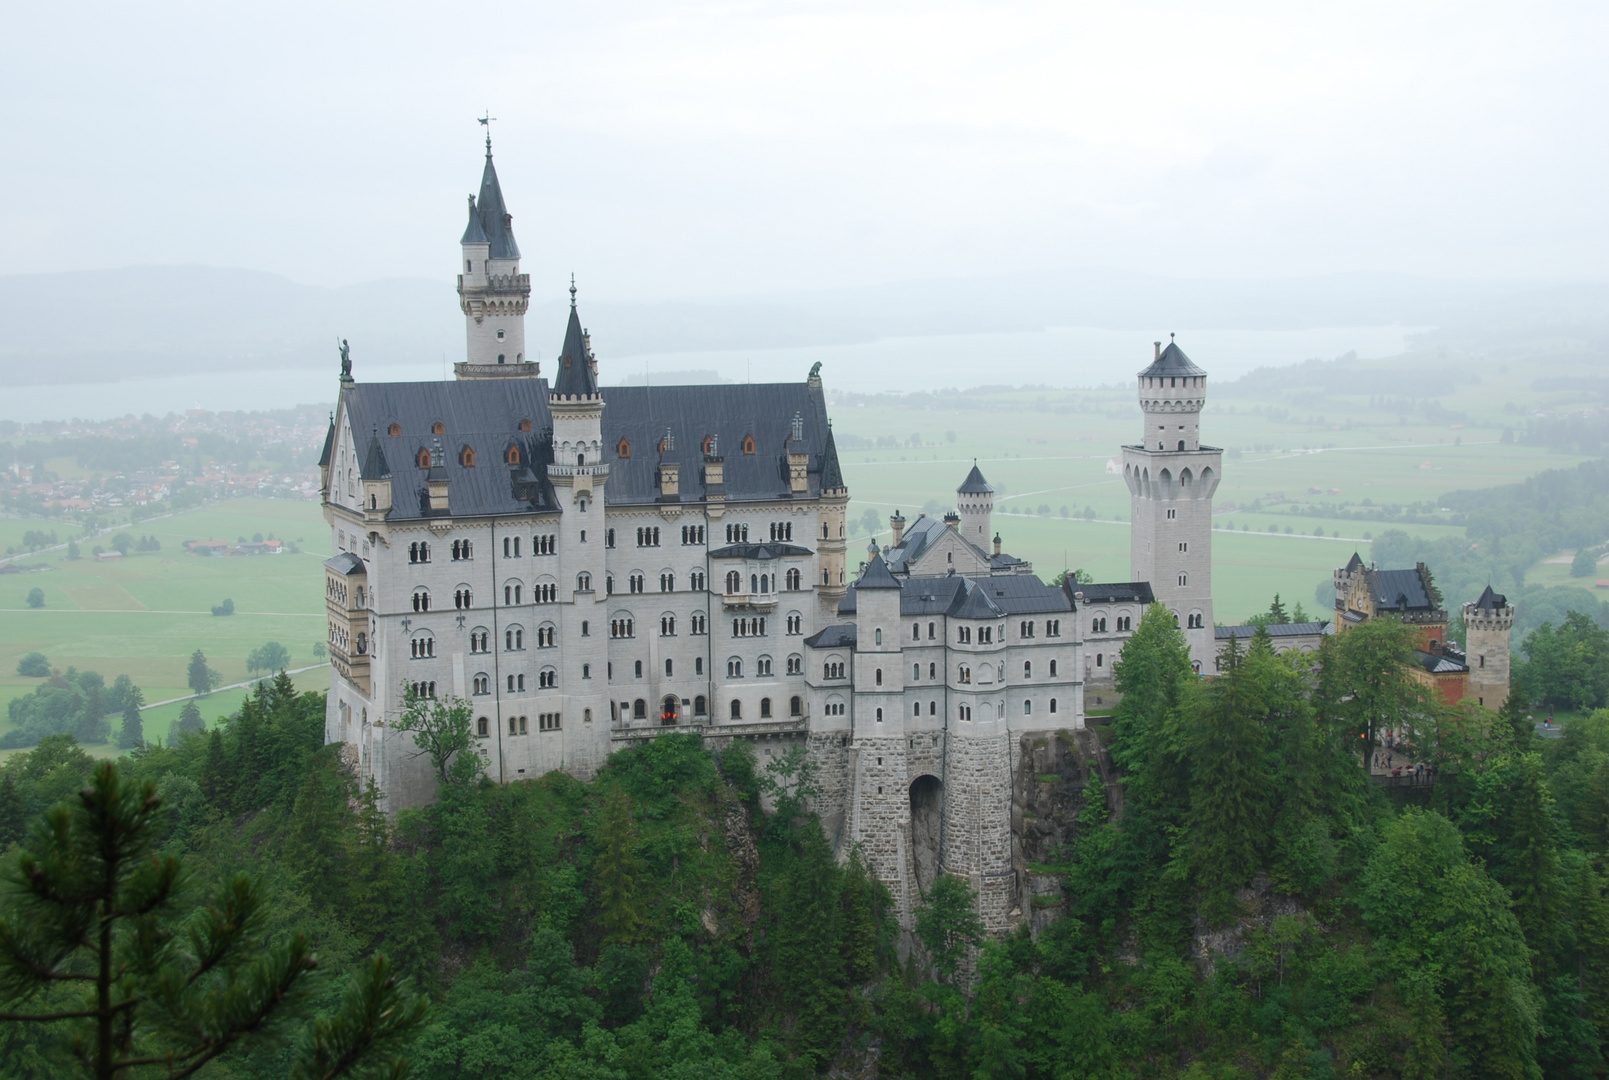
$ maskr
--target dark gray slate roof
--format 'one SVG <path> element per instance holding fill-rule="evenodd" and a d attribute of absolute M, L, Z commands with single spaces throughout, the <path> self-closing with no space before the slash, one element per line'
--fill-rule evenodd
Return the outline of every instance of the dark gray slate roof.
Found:
<path fill-rule="evenodd" d="M 1153 363 L 1139 373 L 1139 377 L 1204 376 L 1208 373 L 1194 364 L 1174 342 L 1170 341 L 1168 345 Z"/>
<path fill-rule="evenodd" d="M 1333 633 L 1333 625 L 1326 622 L 1303 622 L 1305 623 L 1270 624 L 1265 627 L 1271 638 L 1282 638 L 1321 635 Z M 1214 631 L 1215 640 L 1226 640 L 1232 637 L 1239 639 L 1250 639 L 1258 628 L 1251 625 L 1238 626 L 1215 626 Z"/>
<path fill-rule="evenodd" d="M 1458 662 L 1450 657 L 1416 650 L 1413 655 L 1412 661 L 1428 673 L 1437 674 L 1466 672 L 1468 669 L 1466 665 Z"/>
<path fill-rule="evenodd" d="M 361 467 L 361 477 L 366 480 L 376 480 L 385 478 L 391 475 L 390 469 L 376 425 L 371 430 L 371 437 Z"/>
<path fill-rule="evenodd" d="M 1154 602 L 1154 594 L 1149 582 L 1102 583 L 1078 584 L 1069 580 L 1064 588 L 1068 595 L 1077 592 L 1083 592 L 1085 604 L 1106 603 L 1134 603 L 1148 605 Z"/>
<path fill-rule="evenodd" d="M 807 556 L 813 553 L 809 549 L 796 545 L 781 543 L 762 543 L 758 544 L 733 544 L 711 551 L 710 559 L 741 559 L 768 560 L 788 556 Z"/>
<path fill-rule="evenodd" d="M 488 145 L 479 197 L 473 212 L 474 218 L 461 243 L 489 242 L 489 256 L 494 259 L 519 259 L 520 253 L 512 232 L 511 217 L 507 212 L 491 153 Z M 471 239 L 477 224 L 484 240 Z"/>
<path fill-rule="evenodd" d="M 342 552 L 329 559 L 325 560 L 326 567 L 343 576 L 349 576 L 355 574 L 366 574 L 366 567 L 358 556 L 349 552 Z"/>
<path fill-rule="evenodd" d="M 946 526 L 941 520 L 920 515 L 903 531 L 900 545 L 887 548 L 884 556 L 893 570 L 903 572 L 941 535 Z"/>
<path fill-rule="evenodd" d="M 461 245 L 490 242 L 485 230 L 482 226 L 474 197 L 470 197 L 468 207 L 468 222 L 464 233 L 460 241 Z"/>
<path fill-rule="evenodd" d="M 936 576 L 914 576 L 896 581 L 901 590 L 901 616 L 945 615 L 949 617 L 984 620 L 1005 616 L 1065 612 L 1073 611 L 1072 602 L 1061 589 L 1045 584 L 1032 574 L 975 578 L 956 574 Z M 840 615 L 856 613 L 856 586 L 852 585 L 838 609 Z"/>
<path fill-rule="evenodd" d="M 1377 606 L 1381 610 L 1403 611 L 1424 610 L 1433 610 L 1435 606 L 1425 587 L 1423 579 L 1416 569 L 1400 570 L 1379 570 L 1373 572 L 1372 578 Z"/>
<path fill-rule="evenodd" d="M 1507 607 L 1506 595 L 1496 594 L 1489 584 L 1475 603 L 1475 607 L 1479 610 L 1488 612 L 1499 611 Z"/>
<path fill-rule="evenodd" d="M 595 395 L 598 391 L 597 381 L 592 371 L 585 333 L 580 323 L 573 296 L 564 342 L 558 361 L 558 374 L 552 390 L 561 397 Z"/>
<path fill-rule="evenodd" d="M 891 574 L 880 555 L 874 555 L 856 583 L 856 588 L 869 589 L 901 589 L 901 584 Z"/>
<path fill-rule="evenodd" d="M 995 489 L 984 478 L 975 462 L 973 467 L 957 491 L 962 494 L 993 493 Z"/>
<path fill-rule="evenodd" d="M 806 638 L 804 644 L 809 647 L 826 649 L 833 648 L 854 648 L 857 641 L 857 627 L 853 624 L 836 624 L 825 628 L 814 635 Z"/>
<path fill-rule="evenodd" d="M 729 501 L 791 498 L 787 458 L 794 414 L 803 416 L 802 440 L 793 447 L 809 456 L 809 497 L 814 498 L 831 485 L 836 458 L 826 453 L 830 437 L 822 388 L 800 383 L 605 387 L 603 421 L 605 460 L 611 467 L 606 496 L 609 504 L 651 504 L 659 500 L 659 464 L 679 463 L 680 501 L 697 502 L 706 499 L 703 446 L 707 437 L 715 436 L 715 449 L 724 462 L 724 496 Z M 629 460 L 618 456 L 622 437 L 631 445 Z M 744 453 L 745 438 L 753 437 L 754 453 Z M 668 434 L 669 448 L 662 453 L 658 449 Z"/>
<path fill-rule="evenodd" d="M 840 466 L 834 438 L 829 425 L 821 457 L 822 461 L 820 468 L 820 490 L 828 491 L 845 489 L 847 486 L 844 481 Z"/>
<path fill-rule="evenodd" d="M 1364 564 L 1357 552 L 1354 552 L 1344 569 L 1350 573 L 1362 568 Z"/>
<path fill-rule="evenodd" d="M 438 420 L 446 428 L 441 440 L 453 516 L 507 515 L 559 509 L 544 469 L 551 460 L 551 428 L 546 381 L 538 379 L 400 383 L 357 383 L 343 387 L 342 399 L 354 437 L 366 429 L 379 429 L 382 453 L 392 472 L 392 521 L 429 518 L 425 468 L 418 467 L 420 450 L 430 450 L 436 437 L 431 428 Z M 521 465 L 513 470 L 505 462 L 509 445 L 519 446 Z M 476 466 L 462 465 L 461 449 L 467 445 L 475 451 Z M 519 422 L 528 418 L 532 431 L 522 433 Z M 401 428 L 398 436 L 386 434 L 393 423 Z"/>
<path fill-rule="evenodd" d="M 334 420 L 332 415 L 319 462 L 321 468 L 328 466 L 331 459 L 336 430 Z"/>

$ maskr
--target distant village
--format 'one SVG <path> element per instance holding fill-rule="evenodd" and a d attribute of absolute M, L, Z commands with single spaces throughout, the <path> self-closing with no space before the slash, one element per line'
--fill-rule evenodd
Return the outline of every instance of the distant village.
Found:
<path fill-rule="evenodd" d="M 317 458 L 328 422 L 324 408 L 309 406 L 270 412 L 213 412 L 202 410 L 93 422 L 0 423 L 0 508 L 11 514 L 78 521 L 142 520 L 157 514 L 241 495 L 313 500 L 319 499 Z"/>

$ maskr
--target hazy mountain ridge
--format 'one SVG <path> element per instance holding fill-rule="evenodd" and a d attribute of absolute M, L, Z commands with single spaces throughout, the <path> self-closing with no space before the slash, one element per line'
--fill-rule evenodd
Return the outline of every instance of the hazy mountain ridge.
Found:
<path fill-rule="evenodd" d="M 1563 347 L 1601 349 L 1609 337 L 1609 284 L 1449 281 L 1388 274 L 1346 274 L 1286 279 L 1193 280 L 1108 270 L 1068 270 L 990 278 L 927 280 L 789 294 L 665 301 L 587 300 L 583 310 L 600 353 L 618 358 L 644 354 L 850 344 L 885 338 L 998 333 L 1067 325 L 1161 333 L 1160 328 L 1280 330 L 1327 326 L 1430 326 L 1414 343 L 1459 349 L 1520 348 L 1539 339 L 1557 339 Z M 463 329 L 452 282 L 398 277 L 336 288 L 300 284 L 262 271 L 200 266 L 138 266 L 118 269 L 0 277 L 0 385 L 92 382 L 231 369 L 264 371 L 336 365 L 336 339 L 350 339 L 355 364 L 433 364 L 462 355 Z M 527 330 L 534 359 L 555 356 L 563 332 L 563 296 L 532 304 Z"/>

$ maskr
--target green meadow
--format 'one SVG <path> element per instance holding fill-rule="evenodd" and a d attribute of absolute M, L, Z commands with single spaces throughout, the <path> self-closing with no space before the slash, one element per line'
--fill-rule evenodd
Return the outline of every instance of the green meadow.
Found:
<path fill-rule="evenodd" d="M 190 655 L 199 647 L 226 684 L 247 679 L 246 655 L 268 641 L 278 641 L 290 651 L 293 668 L 317 664 L 312 647 L 325 639 L 321 561 L 328 556 L 327 531 L 317 504 L 274 500 L 240 499 L 130 526 L 131 533 L 157 536 L 163 549 L 106 563 L 95 561 L 86 542 L 82 558 L 73 562 L 57 551 L 19 561 L 22 573 L 0 575 L 0 705 L 30 691 L 42 681 L 16 675 L 17 659 L 32 651 L 44 652 L 54 666 L 96 670 L 109 682 L 125 673 L 143 688 L 146 701 L 155 702 L 190 694 L 185 675 Z M 259 533 L 298 543 L 301 553 L 222 558 L 189 555 L 182 546 L 189 538 L 234 540 Z M 148 710 L 145 721 L 148 734 L 165 734 L 180 705 Z M 204 713 L 209 719 L 237 708 L 240 692 L 219 692 L 208 698 Z M 35 611 L 24 604 L 29 589 L 42 588 L 47 606 Z M 321 669 L 298 676 L 298 685 L 323 685 L 328 671 Z M 213 617 L 211 607 L 232 598 L 236 614 Z"/>

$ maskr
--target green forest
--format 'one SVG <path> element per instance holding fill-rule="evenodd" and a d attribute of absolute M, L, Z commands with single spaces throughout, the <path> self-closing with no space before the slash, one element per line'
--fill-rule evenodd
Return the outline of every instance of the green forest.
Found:
<path fill-rule="evenodd" d="M 208 731 L 137 749 L 114 766 L 116 783 L 151 786 L 151 865 L 171 865 L 192 927 L 217 923 L 230 889 L 258 898 L 252 940 L 273 957 L 317 956 L 297 999 L 305 1029 L 263 1027 L 216 1055 L 198 1076 L 397 1075 L 430 1078 L 771 1078 L 816 1076 L 1023 1078 L 1156 1077 L 1600 1077 L 1609 1009 L 1609 710 L 1570 722 L 1561 738 L 1541 741 L 1517 705 L 1503 713 L 1439 705 L 1408 672 L 1412 629 L 1382 618 L 1327 641 L 1316 657 L 1277 654 L 1263 632 L 1213 680 L 1196 679 L 1172 617 L 1153 607 L 1118 662 L 1123 701 L 1102 734 L 1102 768 L 1091 768 L 1071 841 L 1042 872 L 1061 878 L 1065 900 L 1041 929 L 984 940 L 967 883 L 941 874 L 903 936 L 888 894 L 852 851 L 837 858 L 810 808 L 812 771 L 797 754 L 762 767 L 744 742 L 716 749 L 675 733 L 617 754 L 591 783 L 558 774 L 500 787 L 447 760 L 437 803 L 388 817 L 322 741 L 324 695 L 296 692 L 285 676 L 263 683 L 238 713 Z M 68 833 L 66 806 L 92 807 L 110 783 L 70 735 L 52 735 L 0 766 L 0 838 L 7 876 L 0 900 L 0 960 L 8 960 L 41 875 Z M 85 1020 L 0 1022 L 0 1077 L 94 1075 L 72 1057 L 94 1033 Z M 395 1017 L 378 1064 L 308 1069 L 353 1015 Z M 0 977 L 0 1004 L 13 1015 L 69 1008 L 86 993 L 75 982 L 34 990 L 12 963 Z M 1390 789 L 1369 781 L 1361 765 L 1386 745 L 1433 765 L 1433 781 Z M 382 990 L 395 998 L 390 1011 L 358 1007 Z M 123 1075 L 178 1075 L 159 1062 Z"/>

